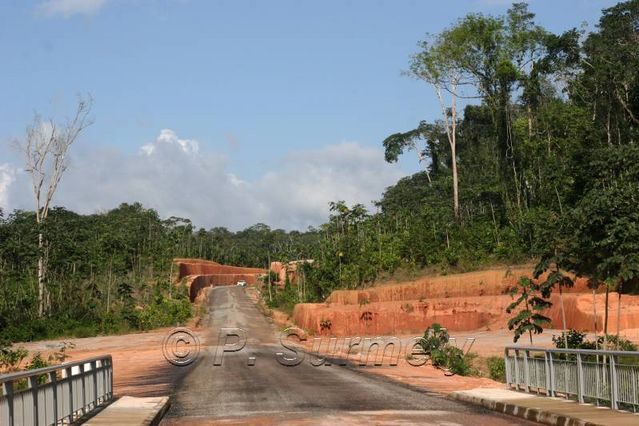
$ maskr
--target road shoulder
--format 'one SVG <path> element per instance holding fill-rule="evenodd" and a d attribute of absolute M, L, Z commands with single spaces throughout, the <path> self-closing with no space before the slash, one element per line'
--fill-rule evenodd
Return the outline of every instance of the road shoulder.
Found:
<path fill-rule="evenodd" d="M 629 426 L 639 424 L 639 415 L 627 412 L 617 411 L 588 404 L 582 404 L 561 398 L 554 398 L 529 394 L 512 390 L 482 388 L 452 392 L 448 397 L 460 401 L 480 405 L 491 410 L 548 425 L 586 425 L 590 426 L 601 425 Z"/>

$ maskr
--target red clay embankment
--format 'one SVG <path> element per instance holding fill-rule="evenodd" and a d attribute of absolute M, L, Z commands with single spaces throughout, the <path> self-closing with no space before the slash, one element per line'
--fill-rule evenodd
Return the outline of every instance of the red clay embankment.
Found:
<path fill-rule="evenodd" d="M 474 272 L 435 277 L 427 277 L 407 282 L 400 283 L 392 282 L 385 285 L 364 290 L 337 290 L 331 293 L 327 300 L 328 303 L 347 304 L 359 304 L 369 302 L 381 302 L 419 300 L 438 298 L 504 295 L 513 287 L 521 276 L 531 276 L 530 268 L 516 268 L 509 270 L 505 269 Z M 577 278 L 574 288 L 565 290 L 569 292 L 587 292 L 586 280 Z"/>
<path fill-rule="evenodd" d="M 190 300 L 194 301 L 197 297 L 203 288 L 214 286 L 232 285 L 241 280 L 246 281 L 248 285 L 255 285 L 257 282 L 257 277 L 266 273 L 266 269 L 242 267 L 227 265 L 223 265 L 213 261 L 197 259 L 174 259 L 177 269 L 177 275 L 174 279 L 178 282 L 185 278 L 189 291 Z"/>
<path fill-rule="evenodd" d="M 230 274 L 255 274 L 257 275 L 266 273 L 265 269 L 223 265 L 213 261 L 194 259 L 173 259 L 178 268 L 178 281 L 187 276 L 198 275 L 215 275 L 219 274 L 223 275 Z"/>
<path fill-rule="evenodd" d="M 508 291 L 522 275 L 531 276 L 531 269 L 517 268 L 509 271 L 505 269 L 476 272 L 439 277 L 422 278 L 411 282 L 390 284 L 364 290 L 342 290 L 333 292 L 324 304 L 297 304 L 292 317 L 296 324 L 315 333 L 339 336 L 351 335 L 375 335 L 403 333 L 421 333 L 433 323 L 439 323 L 452 331 L 466 331 L 482 329 L 504 329 L 511 316 L 504 311 L 513 300 Z M 583 279 L 578 279 L 574 287 L 564 294 L 567 327 L 590 332 L 594 330 L 592 294 Z M 639 328 L 639 296 L 623 296 L 620 323 L 620 330 Z M 545 314 L 553 320 L 550 327 L 562 328 L 559 294 L 553 294 L 551 298 L 553 305 Z M 617 318 L 617 293 L 610 293 L 609 330 L 616 330 Z M 603 330 L 604 294 L 597 294 L 596 304 L 598 331 Z"/>
<path fill-rule="evenodd" d="M 254 286 L 257 282 L 257 274 L 212 274 L 210 275 L 200 275 L 190 276 L 187 280 L 189 287 L 189 293 L 191 301 L 195 300 L 203 288 L 209 287 L 233 285 L 242 280 L 246 281 L 247 285 Z"/>

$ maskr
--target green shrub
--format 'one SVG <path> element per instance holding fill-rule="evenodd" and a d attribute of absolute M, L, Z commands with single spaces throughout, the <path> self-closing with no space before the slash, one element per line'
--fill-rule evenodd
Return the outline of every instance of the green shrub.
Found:
<path fill-rule="evenodd" d="M 566 341 L 567 343 L 567 348 L 572 349 L 595 349 L 595 343 L 590 341 L 585 340 L 586 334 L 582 332 L 572 329 L 563 332 L 558 336 L 552 335 L 552 341 L 556 348 L 562 349 L 566 348 Z"/>
<path fill-rule="evenodd" d="M 430 356 L 432 365 L 450 371 L 451 373 L 464 376 L 476 374 L 476 370 L 472 366 L 472 361 L 476 356 L 473 354 L 464 354 L 462 350 L 454 346 L 449 343 L 450 338 L 448 332 L 439 323 L 433 323 L 425 332 L 419 343 L 426 355 Z"/>
<path fill-rule="evenodd" d="M 0 369 L 6 369 L 10 371 L 14 370 L 28 354 L 28 351 L 23 348 L 12 349 L 10 342 L 2 340 L 4 341 L 0 341 Z"/>
<path fill-rule="evenodd" d="M 37 352 L 32 358 L 30 362 L 26 366 L 26 370 L 34 370 L 50 366 L 50 364 L 42 357 L 41 353 Z M 48 378 L 48 374 L 44 374 L 37 377 L 38 384 L 43 384 L 47 382 Z"/>
<path fill-rule="evenodd" d="M 607 335 L 606 337 L 608 349 L 612 350 L 629 351 L 637 351 L 637 345 L 626 339 L 622 337 L 618 337 L 615 335 Z M 604 336 L 598 336 L 597 342 L 600 348 L 604 347 Z"/>
<path fill-rule="evenodd" d="M 506 379 L 505 365 L 505 361 L 503 357 L 493 356 L 487 359 L 487 364 L 489 372 L 489 377 L 493 380 L 499 381 L 504 383 Z"/>
<path fill-rule="evenodd" d="M 192 308 L 188 300 L 179 300 L 162 298 L 146 306 L 139 312 L 138 316 L 140 328 L 144 330 L 175 325 L 183 324 L 191 315 Z"/>
<path fill-rule="evenodd" d="M 270 308 L 274 308 L 279 309 L 291 316 L 295 305 L 300 302 L 297 289 L 286 279 L 284 289 L 278 290 L 275 286 L 273 289 L 272 298 L 270 301 L 266 292 L 262 294 L 265 299 L 266 305 Z"/>
<path fill-rule="evenodd" d="M 439 351 L 445 346 L 449 344 L 449 334 L 439 323 L 435 323 L 428 327 L 419 343 L 419 344 L 423 349 L 425 353 L 430 355 L 434 351 Z"/>
<path fill-rule="evenodd" d="M 450 372 L 462 376 L 466 376 L 473 375 L 475 372 L 472 366 L 472 360 L 476 356 L 473 354 L 464 355 L 461 349 L 458 348 L 451 345 L 448 345 L 445 350 L 447 358 L 447 364 L 446 366 Z"/>
<path fill-rule="evenodd" d="M 598 336 L 596 343 L 585 338 L 587 334 L 570 328 L 570 330 L 563 332 L 558 336 L 553 335 L 552 340 L 556 348 L 562 349 L 566 347 L 566 340 L 569 349 L 603 349 L 627 351 L 636 351 L 637 347 L 634 343 L 624 338 L 614 335 Z M 606 341 L 607 343 L 607 348 L 604 348 Z"/>

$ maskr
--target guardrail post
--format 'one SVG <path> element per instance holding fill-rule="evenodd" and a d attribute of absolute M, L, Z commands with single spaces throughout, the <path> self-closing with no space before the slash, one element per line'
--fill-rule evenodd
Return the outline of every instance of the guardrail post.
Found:
<path fill-rule="evenodd" d="M 72 375 L 72 368 L 68 366 L 65 370 L 66 379 L 68 383 L 68 390 L 69 396 L 68 394 L 69 410 L 69 423 L 73 422 L 74 402 L 73 386 Z"/>
<path fill-rule="evenodd" d="M 577 365 L 577 386 L 578 400 L 580 403 L 584 403 L 584 377 L 582 361 L 580 353 L 577 353 L 576 359 Z"/>
<path fill-rule="evenodd" d="M 52 389 L 53 399 L 53 416 L 54 422 L 57 422 L 58 418 L 58 403 L 57 405 L 58 399 L 58 392 L 57 373 L 55 372 L 51 372 L 50 375 L 50 380 Z"/>
<path fill-rule="evenodd" d="M 528 359 L 528 354 L 529 354 L 528 350 L 524 350 L 523 352 L 524 370 L 524 382 L 525 380 L 524 388 L 526 392 L 530 392 L 530 375 Z"/>
<path fill-rule="evenodd" d="M 510 370 L 510 365 L 509 352 L 508 348 L 505 348 L 504 351 L 505 372 L 506 374 L 506 382 L 509 387 L 512 383 L 512 376 Z"/>
<path fill-rule="evenodd" d="M 93 407 L 94 409 L 97 405 L 98 401 L 98 394 L 97 377 L 97 373 L 96 369 L 97 365 L 97 361 L 93 361 L 91 364 L 92 371 L 93 385 Z"/>
<path fill-rule="evenodd" d="M 618 391 L 617 380 L 616 363 L 615 356 L 611 355 L 609 358 L 610 364 L 610 383 L 611 393 L 610 391 L 611 397 L 611 408 L 616 410 L 618 407 Z"/>
<path fill-rule="evenodd" d="M 100 369 L 102 381 L 101 382 L 102 384 L 100 392 L 101 392 L 101 400 L 103 403 L 106 397 L 107 399 L 107 393 L 108 379 L 107 375 L 108 371 L 104 361 L 105 360 L 101 361 L 101 371 Z"/>
<path fill-rule="evenodd" d="M 518 362 L 519 356 L 519 352 L 516 348 L 515 351 L 515 355 L 513 359 L 514 360 L 515 380 L 515 390 L 519 390 L 520 377 L 519 372 L 519 360 Z"/>
<path fill-rule="evenodd" d="M 113 376 L 112 360 L 108 360 L 106 364 L 107 364 L 107 373 L 106 371 L 108 381 L 105 385 L 110 398 L 112 396 Z"/>
<path fill-rule="evenodd" d="M 552 352 L 548 352 L 548 356 L 550 367 L 550 396 L 555 397 L 556 395 L 556 380 L 554 364 L 553 356 Z"/>
<path fill-rule="evenodd" d="M 548 358 L 549 353 L 544 351 L 544 355 L 545 377 L 545 387 L 546 395 L 549 396 L 550 394 L 551 385 L 550 374 L 550 366 Z"/>
<path fill-rule="evenodd" d="M 31 376 L 28 380 L 31 390 L 33 400 L 34 416 L 34 424 L 39 425 L 39 415 L 38 392 L 38 376 Z"/>
<path fill-rule="evenodd" d="M 15 422 L 14 409 L 14 401 L 13 382 L 9 381 L 3 384 L 3 392 L 7 399 L 8 417 L 8 426 L 14 426 Z"/>
<path fill-rule="evenodd" d="M 599 362 L 599 355 L 596 356 L 595 369 L 595 374 L 596 378 L 595 382 L 596 396 L 596 406 L 599 406 L 600 400 L 600 390 L 602 386 L 601 381 L 601 376 L 600 371 L 602 371 L 602 367 Z"/>
<path fill-rule="evenodd" d="M 80 379 L 82 387 L 82 393 L 81 408 L 80 408 L 83 415 L 86 414 L 85 406 L 86 402 L 86 395 L 85 374 L 85 364 L 83 363 L 79 365 L 80 373 Z"/>
<path fill-rule="evenodd" d="M 639 396 L 637 392 L 637 379 L 635 370 L 634 368 L 630 371 L 632 371 L 632 377 L 633 397 L 633 412 L 637 413 L 637 406 L 639 403 L 638 398 Z"/>

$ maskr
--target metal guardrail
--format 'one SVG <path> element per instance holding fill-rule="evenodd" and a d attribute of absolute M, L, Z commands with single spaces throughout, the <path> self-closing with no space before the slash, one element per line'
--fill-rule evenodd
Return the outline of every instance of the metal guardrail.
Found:
<path fill-rule="evenodd" d="M 559 396 L 575 400 L 581 403 L 590 403 L 617 409 L 630 410 L 635 412 L 639 411 L 639 351 L 580 350 L 574 349 L 547 349 L 531 347 L 519 347 L 513 346 L 505 348 L 506 381 L 509 386 L 528 392 L 542 393 L 548 396 Z"/>
<path fill-rule="evenodd" d="M 113 370 L 112 357 L 107 355 L 44 368 L 9 374 L 0 376 L 0 425 L 6 426 L 51 425 L 63 425 L 72 423 L 113 398 Z"/>

